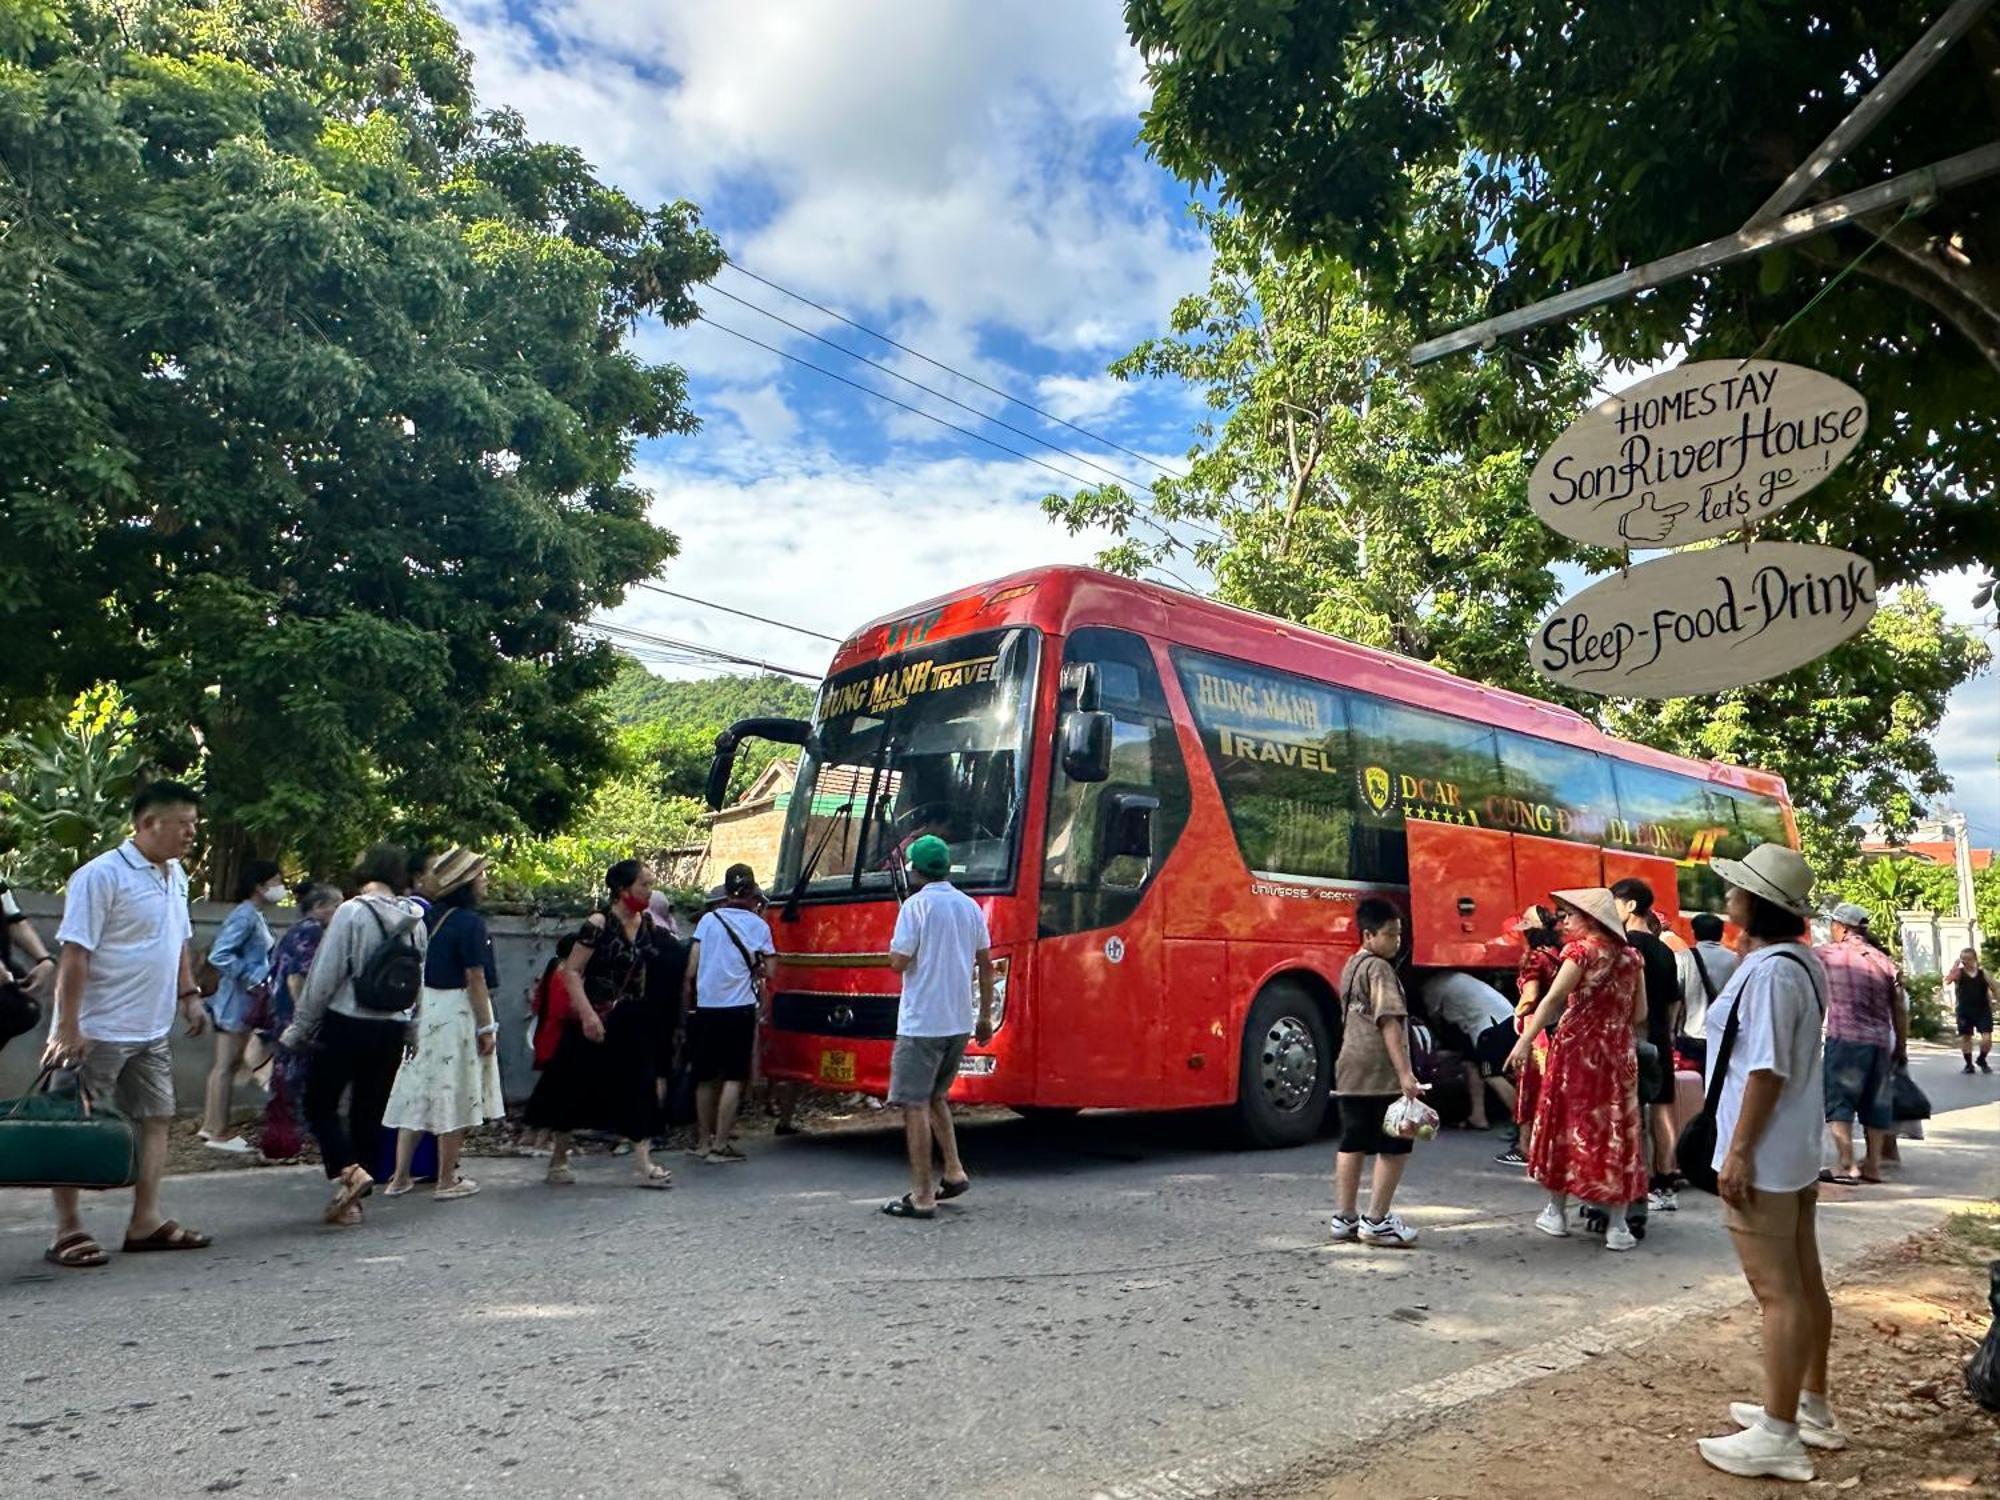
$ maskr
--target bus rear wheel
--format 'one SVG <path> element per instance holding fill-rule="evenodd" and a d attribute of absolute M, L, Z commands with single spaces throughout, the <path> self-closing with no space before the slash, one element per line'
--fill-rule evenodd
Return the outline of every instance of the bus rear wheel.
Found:
<path fill-rule="evenodd" d="M 1263 1149 L 1297 1146 L 1313 1140 L 1321 1129 L 1330 1099 L 1333 1053 L 1325 1016 L 1310 989 L 1294 981 L 1277 981 L 1266 987 L 1251 1006 L 1242 1041 L 1234 1133 L 1245 1146 Z"/>

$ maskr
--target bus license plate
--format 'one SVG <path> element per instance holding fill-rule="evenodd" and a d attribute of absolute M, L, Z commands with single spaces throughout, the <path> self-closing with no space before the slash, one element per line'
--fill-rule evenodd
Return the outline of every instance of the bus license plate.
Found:
<path fill-rule="evenodd" d="M 823 1050 L 820 1054 L 818 1076 L 822 1083 L 852 1085 L 856 1080 L 856 1053 L 848 1050 Z"/>
<path fill-rule="evenodd" d="M 980 1077 L 993 1075 L 996 1071 L 997 1059 L 989 1055 L 969 1055 L 962 1057 L 957 1072 L 959 1077 Z"/>

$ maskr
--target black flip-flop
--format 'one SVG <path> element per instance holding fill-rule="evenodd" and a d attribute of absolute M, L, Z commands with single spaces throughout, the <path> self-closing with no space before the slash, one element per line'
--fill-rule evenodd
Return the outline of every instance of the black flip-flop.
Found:
<path fill-rule="evenodd" d="M 1858 1175 L 1837 1173 L 1822 1173 L 1820 1180 L 1828 1184 L 1847 1186 L 1860 1186 L 1863 1180 Z"/>
<path fill-rule="evenodd" d="M 940 1182 L 937 1191 L 937 1196 L 940 1201 L 950 1200 L 962 1196 L 970 1190 L 971 1184 L 969 1178 L 956 1181 L 945 1180 Z"/>
<path fill-rule="evenodd" d="M 930 1220 L 935 1218 L 935 1210 L 918 1208 L 914 1203 L 911 1195 L 905 1194 L 899 1199 L 889 1201 L 882 1206 L 881 1213 L 893 1217 L 922 1220 Z"/>

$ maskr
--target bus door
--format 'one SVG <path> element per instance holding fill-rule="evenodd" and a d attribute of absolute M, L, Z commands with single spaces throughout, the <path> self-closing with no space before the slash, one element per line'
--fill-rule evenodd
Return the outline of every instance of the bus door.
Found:
<path fill-rule="evenodd" d="M 1406 829 L 1411 920 L 1411 962 L 1419 967 L 1512 968 L 1519 957 L 1519 941 L 1510 934 L 1507 922 L 1518 914 L 1511 834 L 1496 829 L 1424 822 L 1411 818 Z"/>
<path fill-rule="evenodd" d="M 1093 625 L 1070 633 L 1063 658 L 1064 681 L 1086 690 L 1065 689 L 1057 717 L 1033 982 L 1039 1103 L 1152 1104 L 1157 1093 L 1166 976 L 1163 909 L 1157 881 L 1187 822 L 1190 800 L 1185 762 L 1150 648 L 1144 638 L 1126 631 Z M 1065 760 L 1074 721 L 1094 714 L 1108 740 L 1098 764 Z"/>
<path fill-rule="evenodd" d="M 1547 906 L 1554 890 L 1592 888 L 1606 885 L 1603 856 L 1596 846 L 1518 833 L 1514 837 L 1514 863 L 1517 910 L 1524 911 L 1530 905 Z"/>

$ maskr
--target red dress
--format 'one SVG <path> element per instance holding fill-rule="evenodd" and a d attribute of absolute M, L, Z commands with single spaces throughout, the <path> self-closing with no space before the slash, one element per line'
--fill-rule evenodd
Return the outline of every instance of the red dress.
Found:
<path fill-rule="evenodd" d="M 1541 999 L 1545 998 L 1560 965 L 1557 951 L 1550 947 L 1529 947 L 1517 966 L 1517 993 L 1523 996 L 1516 1009 L 1516 1033 L 1524 1032 Z M 1514 1117 L 1532 1128 L 1541 1090 L 1541 1082 L 1548 1041 L 1545 1035 L 1538 1038 L 1530 1057 L 1516 1078 L 1517 1098 Z M 1530 982 L 1537 986 L 1534 1002 L 1530 1003 L 1524 996 Z"/>
<path fill-rule="evenodd" d="M 1566 944 L 1560 958 L 1578 964 L 1584 972 L 1551 1039 L 1531 1142 L 1529 1173 L 1544 1188 L 1597 1204 L 1622 1205 L 1645 1197 L 1649 1185 L 1643 1157 L 1643 1126 L 1637 1091 L 1636 1038 L 1631 1019 L 1634 991 L 1644 967 L 1640 953 L 1625 944 L 1595 937 Z"/>

